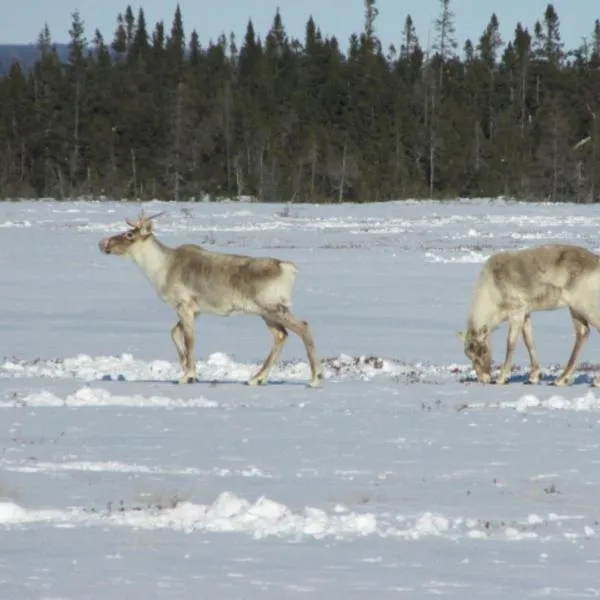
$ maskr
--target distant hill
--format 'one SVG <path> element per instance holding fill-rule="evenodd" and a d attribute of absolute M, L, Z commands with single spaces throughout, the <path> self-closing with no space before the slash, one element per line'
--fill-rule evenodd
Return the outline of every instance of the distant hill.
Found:
<path fill-rule="evenodd" d="M 0 44 L 0 75 L 8 72 L 14 62 L 19 62 L 27 69 L 31 68 L 38 58 L 39 55 L 37 46 L 34 44 Z M 68 44 L 55 44 L 60 58 L 65 60 L 68 55 Z"/>

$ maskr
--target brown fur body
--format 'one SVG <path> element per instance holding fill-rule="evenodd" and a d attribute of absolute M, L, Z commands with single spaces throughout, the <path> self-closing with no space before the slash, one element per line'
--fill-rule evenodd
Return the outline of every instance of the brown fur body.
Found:
<path fill-rule="evenodd" d="M 531 362 L 530 382 L 539 383 L 540 369 L 534 343 L 531 312 L 569 307 L 577 338 L 570 357 L 556 384 L 561 385 L 568 383 L 583 345 L 589 336 L 590 326 L 600 329 L 600 313 L 597 308 L 600 295 L 600 257 L 587 249 L 572 245 L 548 245 L 523 250 L 503 252 L 491 256 L 483 266 L 476 284 L 467 321 L 467 330 L 461 336 L 465 344 L 465 353 L 472 362 L 479 380 L 486 383 L 490 381 L 491 355 L 489 336 L 503 321 L 508 321 L 509 327 L 505 360 L 497 383 L 505 383 L 510 377 L 512 357 L 518 337 L 522 334 Z"/>
<path fill-rule="evenodd" d="M 163 245 L 153 234 L 151 217 L 142 216 L 137 223 L 128 222 L 131 230 L 100 241 L 99 246 L 102 253 L 129 256 L 136 262 L 162 299 L 176 310 L 179 320 L 173 329 L 172 335 L 184 372 L 181 382 L 195 381 L 194 332 L 195 318 L 203 312 L 223 316 L 235 314 L 252 314 L 261 316 L 273 334 L 274 344 L 258 373 L 249 380 L 250 385 L 264 384 L 286 341 L 288 329 L 299 335 L 305 345 L 312 375 L 310 386 L 318 386 L 322 378 L 322 368 L 316 352 L 308 323 L 297 318 L 290 311 L 297 268 L 293 263 L 272 258 L 264 258 L 212 252 L 194 244 L 186 244 L 173 248 Z"/>

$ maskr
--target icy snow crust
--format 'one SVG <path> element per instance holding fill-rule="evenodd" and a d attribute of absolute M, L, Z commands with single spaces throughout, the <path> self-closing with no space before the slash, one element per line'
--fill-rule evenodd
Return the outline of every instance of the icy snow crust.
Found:
<path fill-rule="evenodd" d="M 301 343 L 291 337 L 267 387 L 255 389 L 243 385 L 269 352 L 270 336 L 259 318 L 200 316 L 197 325 L 197 385 L 177 386 L 179 370 L 169 333 L 175 318 L 131 262 L 98 253 L 98 238 L 124 230 L 124 218 L 135 216 L 140 206 L 113 202 L 19 202 L 0 205 L 3 251 L 0 308 L 0 598 L 94 599 L 149 598 L 425 598 L 439 595 L 456 598 L 582 598 L 599 596 L 600 391 L 589 386 L 600 369 L 600 336 L 593 332 L 571 388 L 550 386 L 570 352 L 574 335 L 567 310 L 533 315 L 543 374 L 540 386 L 526 386 L 526 351 L 519 345 L 511 384 L 501 387 L 476 385 L 455 332 L 463 328 L 472 287 L 482 261 L 498 250 L 559 241 L 599 249 L 600 214 L 596 207 L 515 203 L 500 199 L 450 202 L 401 202 L 382 205 L 294 206 L 245 203 L 200 204 L 146 203 L 146 211 L 168 211 L 157 223 L 159 237 L 167 244 L 200 243 L 213 249 L 294 260 L 299 266 L 294 312 L 310 322 L 326 372 L 322 390 L 307 389 L 309 370 Z M 506 330 L 503 326 L 493 338 L 496 366 L 502 359 Z"/>

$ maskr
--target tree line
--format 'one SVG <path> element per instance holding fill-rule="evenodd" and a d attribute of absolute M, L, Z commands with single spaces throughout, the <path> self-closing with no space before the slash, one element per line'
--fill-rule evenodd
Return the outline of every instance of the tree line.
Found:
<path fill-rule="evenodd" d="M 597 126 L 600 96 L 600 19 L 591 24 L 591 33 L 578 48 L 567 50 L 561 41 L 559 17 L 551 3 L 531 30 L 518 22 L 512 40 L 502 41 L 495 13 L 479 37 L 466 40 L 459 53 L 451 0 L 441 0 L 432 47 L 422 46 L 410 15 L 399 29 L 398 43 L 385 49 L 377 36 L 377 0 L 366 0 L 363 30 L 350 36 L 346 50 L 335 37 L 324 37 L 312 17 L 306 22 L 304 40 L 289 38 L 278 10 L 264 40 L 256 33 L 251 20 L 240 44 L 232 34 L 203 45 L 195 29 L 186 37 L 182 13 L 177 7 L 169 30 L 161 20 L 150 31 L 142 8 L 135 15 L 130 5 L 118 17 L 113 39 L 108 43 L 97 29 L 89 41 L 79 12 L 73 13 L 67 57 L 60 58 L 47 25 L 37 38 L 37 59 L 30 68 L 17 61 L 0 78 L 0 197 L 85 197 L 189 199 L 251 197 L 261 201 L 327 202 L 428 198 L 504 196 L 535 200 L 591 202 L 599 201 L 600 143 Z"/>

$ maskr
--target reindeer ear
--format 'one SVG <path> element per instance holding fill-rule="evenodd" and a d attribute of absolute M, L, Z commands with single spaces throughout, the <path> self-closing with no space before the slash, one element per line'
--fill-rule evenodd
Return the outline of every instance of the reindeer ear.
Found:
<path fill-rule="evenodd" d="M 466 333 L 462 331 L 458 331 L 456 332 L 459 338 L 464 342 L 466 341 Z"/>

